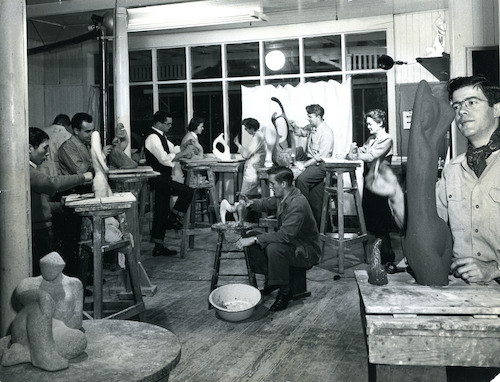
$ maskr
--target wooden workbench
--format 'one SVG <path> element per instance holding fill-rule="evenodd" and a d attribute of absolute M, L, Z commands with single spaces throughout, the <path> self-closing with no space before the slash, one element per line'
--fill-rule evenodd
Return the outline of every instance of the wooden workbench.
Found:
<path fill-rule="evenodd" d="M 152 284 L 142 264 L 141 255 L 142 231 L 142 217 L 139 212 L 140 209 L 139 196 L 149 179 L 159 176 L 161 174 L 155 171 L 149 166 L 138 166 L 137 168 L 131 169 L 118 169 L 110 170 L 108 177 L 113 188 L 119 192 L 130 192 L 136 197 L 133 207 L 127 210 L 127 219 L 134 241 L 132 248 L 135 257 L 136 257 L 139 273 L 139 277 L 142 294 L 148 296 L 153 296 L 157 290 L 157 286 Z M 130 292 L 120 293 L 120 298 L 129 298 L 131 294 Z M 148 196 L 142 195 L 143 198 Z"/>
<path fill-rule="evenodd" d="M 227 199 L 233 205 L 236 201 L 236 193 L 240 190 L 242 182 L 244 163 L 245 165 L 245 159 L 237 157 L 233 159 L 225 161 L 218 160 L 217 162 L 210 164 L 212 170 L 216 176 L 216 185 L 218 192 L 219 202 L 223 199 Z"/>
<path fill-rule="evenodd" d="M 368 273 L 363 270 L 356 270 L 355 275 L 360 294 L 361 314 L 365 331 L 368 350 L 370 381 L 376 381 L 376 364 L 396 365 L 500 367 L 500 285 L 481 286 L 477 285 L 470 285 L 450 275 L 450 285 L 439 287 L 424 286 L 417 284 L 408 273 L 388 274 L 389 284 L 382 286 L 368 284 Z"/>

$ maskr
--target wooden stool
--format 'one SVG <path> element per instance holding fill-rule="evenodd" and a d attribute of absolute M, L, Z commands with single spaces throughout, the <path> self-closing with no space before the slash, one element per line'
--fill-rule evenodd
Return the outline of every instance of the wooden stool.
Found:
<path fill-rule="evenodd" d="M 86 198 L 79 195 L 69 196 L 66 200 L 66 207 L 75 208 L 75 212 L 90 219 L 92 228 L 90 232 L 82 232 L 83 240 L 80 244 L 80 251 L 86 251 L 93 254 L 93 275 L 94 279 L 93 300 L 93 317 L 86 313 L 87 317 L 97 319 L 103 318 L 104 303 L 103 298 L 103 271 L 102 263 L 103 253 L 116 249 L 125 248 L 127 267 L 129 273 L 134 301 L 132 305 L 126 301 L 120 301 L 106 304 L 114 313 L 105 318 L 118 318 L 122 319 L 137 316 L 142 320 L 145 307 L 141 292 L 137 260 L 131 248 L 130 237 L 125 212 L 130 209 L 136 200 L 131 192 L 125 193 L 116 193 L 106 198 Z M 123 238 L 115 243 L 105 243 L 105 224 L 104 220 L 109 217 L 118 217 Z"/>
<path fill-rule="evenodd" d="M 189 186 L 194 189 L 193 198 L 191 203 L 185 215 L 183 225 L 180 249 L 180 257 L 184 258 L 187 248 L 193 249 L 194 245 L 194 238 L 195 234 L 203 232 L 211 232 L 210 226 L 214 223 L 212 216 L 215 216 L 216 222 L 220 222 L 220 213 L 214 174 L 209 165 L 202 165 L 183 163 L 183 168 L 186 172 L 186 178 L 185 183 Z M 205 215 L 207 218 L 208 222 L 199 222 L 196 218 Z M 201 213 L 197 214 L 197 205 L 200 204 Z M 199 196 L 204 193 L 204 198 L 200 199 Z"/>
<path fill-rule="evenodd" d="M 363 243 L 365 258 L 365 262 L 368 256 L 367 248 L 368 238 L 362 207 L 361 196 L 359 192 L 356 176 L 356 168 L 361 166 L 360 162 L 341 161 L 343 162 L 329 163 L 325 163 L 326 174 L 320 226 L 320 239 L 322 243 L 321 261 L 324 258 L 325 242 L 332 243 L 338 247 L 338 270 L 340 274 L 344 274 L 344 250 L 345 246 L 361 242 Z M 357 220 L 359 221 L 359 230 L 353 232 L 347 233 L 345 228 L 344 213 L 344 207 L 345 201 L 344 197 L 347 192 L 354 196 Z M 333 216 L 335 212 L 338 220 L 338 232 L 326 233 L 327 214 L 328 212 Z M 349 173 L 351 184 L 350 188 L 345 186 L 343 177 L 344 173 Z"/>
<path fill-rule="evenodd" d="M 244 225 L 240 226 L 235 222 L 230 222 L 228 223 L 216 223 L 211 226 L 212 231 L 218 232 L 218 238 L 214 260 L 213 270 L 211 284 L 210 293 L 218 287 L 218 282 L 219 276 L 243 276 L 248 277 L 249 284 L 257 288 L 257 283 L 255 275 L 250 266 L 247 251 L 243 250 L 223 250 L 223 244 L 225 237 L 225 233 L 228 232 L 243 234 L 252 229 L 257 227 L 257 224 L 245 222 Z M 226 273 L 222 274 L 219 272 L 221 260 L 245 260 L 247 271 L 247 273 Z M 243 255 L 236 257 L 223 257 L 223 253 L 236 253 L 238 252 Z M 213 308 L 209 302 L 209 309 Z"/>
<path fill-rule="evenodd" d="M 289 267 L 290 283 L 290 287 L 294 301 L 295 300 L 302 298 L 311 296 L 311 292 L 307 291 L 306 271 L 313 267 L 304 268 L 294 267 Z"/>

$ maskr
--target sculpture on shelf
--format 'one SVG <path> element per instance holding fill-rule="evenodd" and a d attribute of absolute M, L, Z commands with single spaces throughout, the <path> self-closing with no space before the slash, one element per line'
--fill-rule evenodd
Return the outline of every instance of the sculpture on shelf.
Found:
<path fill-rule="evenodd" d="M 294 134 L 283 107 L 282 103 L 276 97 L 272 97 L 271 100 L 277 103 L 281 110 L 281 114 L 273 113 L 271 120 L 276 132 L 277 137 L 272 152 L 272 161 L 277 166 L 281 166 L 288 167 L 292 161 L 292 156 L 296 151 L 296 147 Z M 283 121 L 285 124 L 279 124 L 278 121 Z"/>
<path fill-rule="evenodd" d="M 381 247 L 382 241 L 379 237 L 374 243 L 372 251 L 370 258 L 370 262 L 368 272 L 369 277 L 368 282 L 374 285 L 384 285 L 388 283 L 387 273 L 384 267 L 381 262 L 380 245 Z"/>
<path fill-rule="evenodd" d="M 125 150 L 129 143 L 129 138 L 124 126 L 122 123 L 118 123 L 115 129 L 115 137 L 112 142 L 113 147 L 109 155 L 110 164 L 114 167 L 118 169 L 132 169 L 137 168 L 138 164 L 124 153 L 124 149 Z"/>
<path fill-rule="evenodd" d="M 432 47 L 426 49 L 427 53 L 427 57 L 441 57 L 445 51 L 445 43 L 446 27 L 446 23 L 442 16 L 441 12 L 436 20 L 435 19 L 434 25 L 436 28 L 436 36 L 433 43 Z"/>
<path fill-rule="evenodd" d="M 82 330 L 83 296 L 83 285 L 77 278 L 69 277 L 62 273 L 65 263 L 58 253 L 53 252 L 40 259 L 41 276 L 25 278 L 18 286 L 14 292 L 14 305 L 18 306 L 18 312 L 11 326 L 11 335 L 0 339 L 0 357 L 2 366 L 12 366 L 17 364 L 31 362 L 34 366 L 47 371 L 55 371 L 67 368 L 69 364 L 68 360 L 76 357 L 85 351 L 87 344 L 86 336 Z"/>
<path fill-rule="evenodd" d="M 231 155 L 229 146 L 226 142 L 224 138 L 224 133 L 222 133 L 214 140 L 213 145 L 213 153 L 215 156 L 217 158 L 224 161 L 230 161 L 231 159 Z M 222 147 L 224 151 L 220 151 L 218 148 L 219 144 Z"/>
<path fill-rule="evenodd" d="M 241 200 L 232 205 L 225 199 L 223 199 L 220 204 L 220 213 L 221 221 L 224 225 L 226 222 L 226 216 L 227 212 L 233 213 L 233 217 L 237 225 L 244 225 L 247 210 L 245 202 Z"/>
<path fill-rule="evenodd" d="M 92 162 L 95 173 L 92 186 L 94 193 L 95 197 L 108 197 L 112 195 L 111 189 L 107 181 L 107 174 L 109 173 L 109 169 L 107 165 L 106 166 L 105 156 L 102 150 L 100 135 L 98 131 L 93 131 L 91 138 L 91 154 Z"/>
<path fill-rule="evenodd" d="M 438 149 L 455 115 L 445 96 L 438 98 L 434 96 L 427 82 L 421 81 L 418 86 L 413 108 L 409 142 L 406 179 L 407 191 L 407 227 L 404 239 L 404 247 L 408 262 L 415 275 L 416 282 L 423 285 L 447 285 L 452 256 L 452 237 L 448 224 L 437 215 L 435 188 L 437 177 Z"/>

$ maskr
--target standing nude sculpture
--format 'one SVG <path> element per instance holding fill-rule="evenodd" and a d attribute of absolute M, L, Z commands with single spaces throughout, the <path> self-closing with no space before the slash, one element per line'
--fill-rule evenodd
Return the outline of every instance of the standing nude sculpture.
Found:
<path fill-rule="evenodd" d="M 413 108 L 408 154 L 406 182 L 407 186 L 407 228 L 403 243 L 406 256 L 409 264 L 414 273 L 417 283 L 424 285 L 447 285 L 452 257 L 452 239 L 451 232 L 446 222 L 437 215 L 435 189 L 437 178 L 438 148 L 455 115 L 454 111 L 444 97 L 438 98 L 433 95 L 430 87 L 427 82 L 421 81 L 418 86 Z"/>
<path fill-rule="evenodd" d="M 112 195 L 111 189 L 107 181 L 107 174 L 109 173 L 109 169 L 106 163 L 105 156 L 102 150 L 100 135 L 98 131 L 93 131 L 91 137 L 91 154 L 92 162 L 95 173 L 93 181 L 93 189 L 95 197 L 99 198 L 102 197 L 108 197 Z"/>

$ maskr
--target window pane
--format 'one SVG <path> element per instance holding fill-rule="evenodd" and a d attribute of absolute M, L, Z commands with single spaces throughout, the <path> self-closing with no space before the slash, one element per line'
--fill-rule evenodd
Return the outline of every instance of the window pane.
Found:
<path fill-rule="evenodd" d="M 377 32 L 346 35 L 346 62 L 347 70 L 377 69 L 377 58 L 387 52 L 386 45 L 386 32 L 384 31 Z"/>
<path fill-rule="evenodd" d="M 213 46 L 200 46 L 191 48 L 192 65 L 191 63 L 192 71 L 192 79 L 214 78 L 218 78 L 222 77 L 221 54 L 221 46 L 219 45 Z"/>
<path fill-rule="evenodd" d="M 237 148 L 233 141 L 233 140 L 237 134 L 241 137 L 242 103 L 241 102 L 241 85 L 245 86 L 250 87 L 259 85 L 259 81 L 234 81 L 228 83 L 229 97 L 229 130 L 230 134 L 229 141 L 230 142 L 231 152 L 237 152 Z"/>
<path fill-rule="evenodd" d="M 340 83 L 342 83 L 342 76 L 338 75 L 335 76 L 322 76 L 308 77 L 306 78 L 306 82 L 315 82 L 324 81 L 328 82 L 330 80 L 334 80 Z"/>
<path fill-rule="evenodd" d="M 144 135 L 151 125 L 153 112 L 153 90 L 152 86 L 130 86 L 130 107 L 131 113 L 130 117 L 131 129 L 131 148 L 141 149 Z"/>
<path fill-rule="evenodd" d="M 299 79 L 297 78 L 284 78 L 282 79 L 266 79 L 265 82 L 266 85 L 270 84 L 273 85 L 283 85 L 281 86 L 290 85 L 295 86 L 299 84 Z"/>
<path fill-rule="evenodd" d="M 324 36 L 304 39 L 305 69 L 305 73 L 318 72 L 340 71 L 342 67 L 341 42 L 341 38 L 338 34 L 337 36 Z"/>
<path fill-rule="evenodd" d="M 205 120 L 205 128 L 203 132 L 199 137 L 199 142 L 203 147 L 205 152 L 212 152 L 212 143 L 217 136 L 223 132 L 223 121 L 222 98 L 222 86 L 221 82 L 214 82 L 212 83 L 205 83 L 193 84 L 193 98 L 194 116 L 204 118 Z"/>
<path fill-rule="evenodd" d="M 385 73 L 378 73 L 374 74 L 352 75 L 352 80 L 353 96 L 352 100 L 353 108 L 353 141 L 357 142 L 358 146 L 363 145 L 370 135 L 364 124 L 364 114 L 373 109 L 381 109 L 387 113 L 388 108 L 387 97 L 387 78 Z"/>
<path fill-rule="evenodd" d="M 265 75 L 288 74 L 294 74 L 299 73 L 299 46 L 297 38 L 292 40 L 270 41 L 264 42 L 265 71 Z"/>
<path fill-rule="evenodd" d="M 133 51 L 129 52 L 129 82 L 141 82 L 152 81 L 152 65 L 151 50 L 145 51 Z"/>
<path fill-rule="evenodd" d="M 259 76 L 259 43 L 255 42 L 246 44 L 230 44 L 226 46 L 227 58 L 227 75 L 230 77 L 234 77 Z"/>
<path fill-rule="evenodd" d="M 186 67 L 185 48 L 176 48 L 174 49 L 162 49 L 157 51 L 157 58 L 158 64 L 157 73 L 159 81 L 172 80 L 181 80 L 186 79 Z"/>
<path fill-rule="evenodd" d="M 187 112 L 186 101 L 187 97 L 186 84 L 174 84 L 170 85 L 158 85 L 159 101 L 159 109 L 171 114 L 173 118 L 173 124 L 168 133 L 169 140 L 178 145 L 181 141 L 185 133 L 187 124 L 186 119 Z"/>

